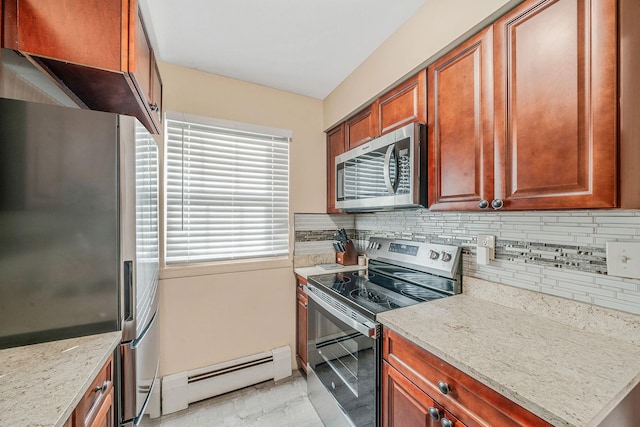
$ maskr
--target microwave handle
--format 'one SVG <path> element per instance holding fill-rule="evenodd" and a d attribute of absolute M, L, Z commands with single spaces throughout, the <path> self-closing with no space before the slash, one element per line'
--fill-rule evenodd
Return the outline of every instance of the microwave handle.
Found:
<path fill-rule="evenodd" d="M 386 186 L 390 194 L 395 194 L 397 187 L 397 179 L 396 183 L 392 183 L 390 175 L 391 157 L 395 149 L 395 144 L 389 145 L 385 154 L 384 164 L 384 168 L 383 173 Z"/>

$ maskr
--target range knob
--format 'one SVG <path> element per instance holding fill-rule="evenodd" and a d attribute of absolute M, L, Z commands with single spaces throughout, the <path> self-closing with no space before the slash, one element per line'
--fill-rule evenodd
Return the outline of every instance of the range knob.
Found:
<path fill-rule="evenodd" d="M 429 252 L 429 258 L 433 260 L 437 260 L 439 257 L 439 253 L 437 251 L 431 250 Z"/>
<path fill-rule="evenodd" d="M 446 252 L 442 252 L 442 260 L 445 262 L 447 262 L 451 260 L 452 259 L 452 255 L 451 254 Z"/>

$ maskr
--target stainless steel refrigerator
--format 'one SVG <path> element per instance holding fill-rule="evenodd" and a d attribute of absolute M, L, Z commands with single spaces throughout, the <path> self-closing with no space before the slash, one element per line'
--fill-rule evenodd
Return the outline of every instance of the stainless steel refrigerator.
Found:
<path fill-rule="evenodd" d="M 123 425 L 137 425 L 157 381 L 159 355 L 158 342 L 158 196 L 157 147 L 152 137 L 131 118 L 105 113 L 0 98 L 0 348 L 9 347 L 122 329 L 123 340 L 118 352 L 120 387 L 119 423 Z"/>

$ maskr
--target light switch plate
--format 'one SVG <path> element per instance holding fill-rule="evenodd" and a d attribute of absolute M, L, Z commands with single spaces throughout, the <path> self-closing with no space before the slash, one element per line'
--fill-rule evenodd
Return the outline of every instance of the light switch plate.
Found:
<path fill-rule="evenodd" d="M 632 242 L 606 242 L 607 275 L 614 276 L 632 278 L 640 278 L 640 243 Z"/>

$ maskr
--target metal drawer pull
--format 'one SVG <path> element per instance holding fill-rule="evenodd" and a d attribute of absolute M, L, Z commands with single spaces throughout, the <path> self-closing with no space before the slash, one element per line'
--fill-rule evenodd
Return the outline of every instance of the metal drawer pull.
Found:
<path fill-rule="evenodd" d="M 438 384 L 438 388 L 440 391 L 442 393 L 446 395 L 451 391 L 450 387 L 447 382 L 439 381 Z"/>
<path fill-rule="evenodd" d="M 441 421 L 441 426 L 444 427 L 454 427 L 454 422 L 447 418 L 443 418 Z"/>
<path fill-rule="evenodd" d="M 109 385 L 109 381 L 104 381 L 102 385 L 99 385 L 95 387 L 93 391 L 96 392 L 105 392 L 107 389 Z"/>
<path fill-rule="evenodd" d="M 441 418 L 440 410 L 434 407 L 429 407 L 428 410 L 430 417 L 435 421 L 439 421 Z"/>

